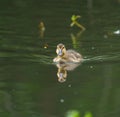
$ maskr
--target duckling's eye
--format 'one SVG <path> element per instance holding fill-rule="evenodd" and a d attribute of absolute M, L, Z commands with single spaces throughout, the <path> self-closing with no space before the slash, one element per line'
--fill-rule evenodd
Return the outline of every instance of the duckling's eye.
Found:
<path fill-rule="evenodd" d="M 64 49 L 64 46 L 61 48 Z"/>

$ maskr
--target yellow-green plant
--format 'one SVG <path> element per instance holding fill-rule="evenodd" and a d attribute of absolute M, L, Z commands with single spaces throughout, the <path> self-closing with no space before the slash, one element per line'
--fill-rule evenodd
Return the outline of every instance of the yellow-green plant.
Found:
<path fill-rule="evenodd" d="M 85 30 L 85 27 L 80 24 L 77 20 L 78 19 L 82 17 L 79 15 L 72 15 L 71 19 L 72 23 L 69 25 L 72 27 L 75 25 L 83 30 Z"/>

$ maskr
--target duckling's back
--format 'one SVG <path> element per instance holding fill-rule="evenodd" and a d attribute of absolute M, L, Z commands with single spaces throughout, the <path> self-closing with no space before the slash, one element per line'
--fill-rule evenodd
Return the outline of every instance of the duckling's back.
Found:
<path fill-rule="evenodd" d="M 67 59 L 72 62 L 80 62 L 82 59 L 82 55 L 81 55 L 77 52 L 73 50 L 67 50 L 66 55 Z"/>

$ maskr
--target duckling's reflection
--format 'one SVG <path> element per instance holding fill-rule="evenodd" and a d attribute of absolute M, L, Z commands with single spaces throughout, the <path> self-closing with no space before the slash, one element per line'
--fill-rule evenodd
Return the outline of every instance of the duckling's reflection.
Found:
<path fill-rule="evenodd" d="M 61 82 L 61 83 L 66 81 L 67 75 L 67 71 L 72 71 L 73 70 L 81 64 L 79 63 L 70 63 L 60 62 L 56 64 L 56 65 L 58 69 L 57 75 L 58 77 L 58 81 Z"/>

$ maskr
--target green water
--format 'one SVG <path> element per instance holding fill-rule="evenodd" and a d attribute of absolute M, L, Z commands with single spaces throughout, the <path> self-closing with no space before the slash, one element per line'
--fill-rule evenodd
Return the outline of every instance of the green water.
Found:
<path fill-rule="evenodd" d="M 36 1 L 32 0 L 25 1 L 23 0 L 1 0 L 0 3 L 0 70 L 0 117 L 87 117 L 119 117 L 120 113 L 120 85 L 119 81 L 120 75 L 120 2 L 119 0 L 114 1 L 112 0 L 95 0 L 97 1 L 89 0 L 60 0 L 62 1 L 54 0 L 49 1 L 43 0 Z M 66 82 L 62 83 L 58 82 L 57 74 L 58 70 L 52 60 L 56 55 L 55 51 L 57 43 L 64 43 L 67 49 L 73 49 L 81 53 L 84 58 L 84 61 L 72 71 L 68 71 L 67 74 Z M 87 29 L 83 32 L 77 27 L 70 27 L 71 17 L 73 14 L 83 16 L 77 21 Z M 39 25 L 41 21 L 44 22 L 45 30 L 42 34 Z"/>

